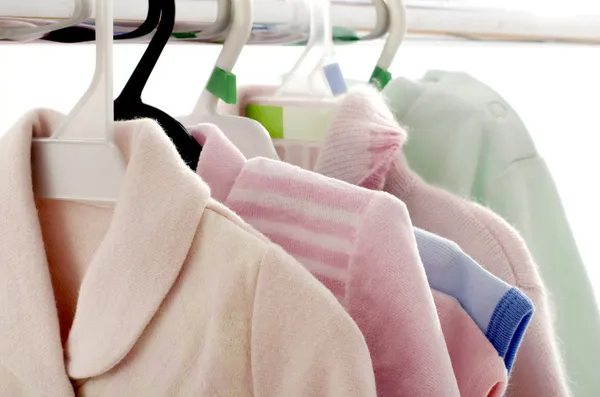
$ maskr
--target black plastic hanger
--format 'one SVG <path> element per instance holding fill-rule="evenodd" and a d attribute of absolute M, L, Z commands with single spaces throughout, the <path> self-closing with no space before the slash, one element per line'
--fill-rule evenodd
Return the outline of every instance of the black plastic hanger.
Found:
<path fill-rule="evenodd" d="M 114 102 L 114 114 L 115 120 L 130 120 L 140 118 L 152 118 L 158 122 L 173 142 L 177 150 L 185 162 L 195 171 L 201 150 L 201 146 L 188 132 L 185 127 L 171 116 L 161 110 L 142 102 L 142 92 L 173 30 L 175 22 L 175 0 L 149 0 L 149 7 L 160 10 L 160 20 L 155 34 L 131 76 L 122 91 Z"/>
<path fill-rule="evenodd" d="M 95 29 L 91 29 L 83 26 L 73 26 L 50 32 L 41 39 L 43 40 L 64 43 L 78 43 L 82 42 L 95 41 Z M 114 35 L 113 40 L 123 40 L 127 39 L 138 38 L 151 33 L 157 26 L 159 22 L 161 13 L 160 7 L 152 7 L 149 3 L 146 19 L 138 28 L 130 32 Z"/>

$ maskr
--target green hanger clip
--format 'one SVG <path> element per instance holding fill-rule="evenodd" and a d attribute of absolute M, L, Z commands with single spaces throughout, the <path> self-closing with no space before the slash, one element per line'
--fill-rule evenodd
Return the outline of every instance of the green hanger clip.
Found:
<path fill-rule="evenodd" d="M 215 67 L 206 86 L 207 90 L 228 104 L 236 104 L 237 98 L 237 90 L 236 75 L 230 72 L 225 71 L 219 67 Z"/>
<path fill-rule="evenodd" d="M 376 66 L 369 80 L 369 84 L 373 85 L 376 88 L 380 91 L 392 80 L 392 76 L 390 72 L 381 68 L 378 66 Z"/>
<path fill-rule="evenodd" d="M 195 32 L 173 32 L 171 35 L 171 36 L 179 39 L 192 38 L 196 38 L 197 36 Z"/>
<path fill-rule="evenodd" d="M 279 106 L 248 104 L 245 110 L 245 116 L 257 121 L 261 123 L 269 133 L 272 139 L 284 139 L 284 124 L 283 107 Z"/>

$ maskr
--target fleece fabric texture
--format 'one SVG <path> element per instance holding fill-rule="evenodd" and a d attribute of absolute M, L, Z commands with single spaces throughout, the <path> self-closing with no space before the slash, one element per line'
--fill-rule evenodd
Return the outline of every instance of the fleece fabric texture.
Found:
<path fill-rule="evenodd" d="M 397 120 L 409 130 L 411 136 L 403 150 L 410 167 L 427 182 L 488 206 L 517 229 L 526 243 L 537 264 L 555 311 L 555 325 L 573 392 L 578 397 L 600 397 L 600 384 L 597 373 L 600 351 L 600 315 L 589 278 L 573 237 L 555 184 L 543 158 L 539 154 L 525 125 L 510 104 L 490 87 L 465 73 L 430 70 L 419 82 L 400 77 L 389 83 L 383 91 Z"/>
<path fill-rule="evenodd" d="M 246 160 L 240 151 L 214 125 L 201 125 L 192 129 L 192 135 L 204 146 L 198 164 L 198 174 L 208 183 L 215 198 L 223 202 L 250 224 L 293 255 L 337 296 L 363 331 L 372 356 L 379 396 L 457 394 L 451 388 L 453 375 L 439 371 L 455 372 L 461 396 L 501 395 L 506 386 L 506 373 L 502 360 L 489 342 L 457 301 L 443 294 L 434 293 L 434 300 L 453 367 L 443 365 L 448 355 L 441 343 L 439 321 L 433 308 L 431 296 L 419 258 L 410 220 L 403 204 L 389 194 L 367 190 L 277 161 L 257 158 Z"/>
<path fill-rule="evenodd" d="M 424 266 L 430 287 L 457 298 L 481 329 L 485 333 L 501 355 L 506 358 L 506 367 L 510 370 L 513 364 L 514 356 L 533 313 L 534 308 L 528 297 L 516 288 L 508 293 L 512 286 L 485 270 L 470 257 L 463 252 L 455 243 L 417 228 L 415 232 L 420 256 Z M 313 170 L 319 157 L 321 142 L 286 139 L 274 139 L 275 147 L 279 157 L 286 162 L 309 170 Z M 240 92 L 240 97 L 237 105 L 232 105 L 225 108 L 229 113 L 235 114 L 243 109 L 246 102 L 251 95 L 270 94 L 276 87 L 268 86 L 245 86 Z M 489 327 L 492 317 L 494 321 L 491 328 Z"/>
<path fill-rule="evenodd" d="M 375 383 L 369 352 L 360 330 L 332 294 L 288 254 L 245 225 L 236 215 L 210 198 L 209 188 L 181 159 L 171 142 L 155 121 L 145 120 L 116 123 L 116 141 L 128 166 L 119 201 L 114 205 L 93 205 L 89 203 L 36 199 L 33 192 L 31 158 L 32 137 L 48 137 L 60 124 L 62 116 L 45 110 L 28 113 L 0 141 L 0 365 L 0 395 L 13 397 L 136 396 L 376 396 Z"/>
<path fill-rule="evenodd" d="M 459 387 L 461 397 L 474 396 L 500 397 L 505 395 L 508 375 L 502 359 L 486 339 L 480 330 L 454 297 L 432 289 L 433 297 L 440 320 Z"/>
<path fill-rule="evenodd" d="M 323 145 L 315 166 L 317 172 L 368 188 L 378 190 L 382 189 L 401 199 L 407 206 L 414 225 L 455 242 L 470 256 L 493 274 L 524 292 L 532 301 L 536 310 L 521 344 L 510 379 L 507 395 L 518 397 L 525 396 L 564 397 L 570 394 L 552 320 L 547 293 L 536 265 L 524 242 L 516 230 L 494 213 L 478 204 L 464 200 L 442 189 L 430 186 L 408 167 L 402 151 L 407 135 L 394 119 L 383 97 L 373 90 L 365 88 L 351 93 L 346 96 L 340 106 Z"/>
<path fill-rule="evenodd" d="M 421 258 L 431 287 L 457 298 L 505 360 L 506 367 L 510 372 L 516 354 L 534 310 L 531 300 L 522 292 L 484 269 L 453 242 L 415 227 L 415 234 Z M 273 140 L 280 159 L 303 168 L 311 170 L 316 169 L 317 161 L 324 161 L 320 154 L 322 142 L 285 139 Z M 224 108 L 230 113 L 242 112 L 252 95 L 267 95 L 276 89 L 272 86 L 247 86 L 240 91 L 237 105 Z M 334 161 L 352 161 L 352 154 L 346 158 L 341 153 L 335 155 Z M 385 151 L 385 146 L 368 149 L 375 151 Z"/>
<path fill-rule="evenodd" d="M 523 292 L 501 280 L 484 269 L 470 257 L 462 251 L 456 243 L 416 227 L 414 230 L 420 257 L 423 262 L 429 284 L 434 288 L 456 298 L 461 304 L 488 338 L 505 362 L 506 367 L 510 373 L 515 356 L 534 311 L 532 302 Z"/>

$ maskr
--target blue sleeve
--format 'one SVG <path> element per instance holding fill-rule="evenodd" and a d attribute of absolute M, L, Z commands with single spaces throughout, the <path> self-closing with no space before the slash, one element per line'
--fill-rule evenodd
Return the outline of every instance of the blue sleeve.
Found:
<path fill-rule="evenodd" d="M 518 289 L 513 287 L 509 290 L 506 293 L 498 303 L 490 321 L 486 335 L 490 341 L 504 360 L 506 368 L 510 372 L 516 356 L 518 349 L 523 338 L 528 325 L 534 313 L 534 308 L 530 299 Z"/>

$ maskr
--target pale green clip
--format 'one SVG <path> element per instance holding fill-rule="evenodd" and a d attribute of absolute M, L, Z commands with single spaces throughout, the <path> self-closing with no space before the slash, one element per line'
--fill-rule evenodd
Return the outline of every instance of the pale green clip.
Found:
<path fill-rule="evenodd" d="M 273 106 L 249 104 L 245 110 L 245 116 L 257 121 L 263 125 L 273 139 L 280 139 L 284 138 L 283 123 L 283 108 L 280 106 Z"/>
<path fill-rule="evenodd" d="M 369 84 L 373 85 L 376 88 L 381 91 L 392 79 L 392 76 L 390 72 L 381 68 L 378 66 L 376 66 L 369 80 Z"/>
<path fill-rule="evenodd" d="M 206 86 L 207 90 L 228 104 L 236 104 L 237 98 L 237 90 L 236 75 L 230 72 L 225 71 L 219 67 L 215 67 Z"/>
<path fill-rule="evenodd" d="M 195 38 L 197 37 L 195 32 L 175 32 L 171 34 L 174 37 L 179 39 L 190 38 Z"/>

